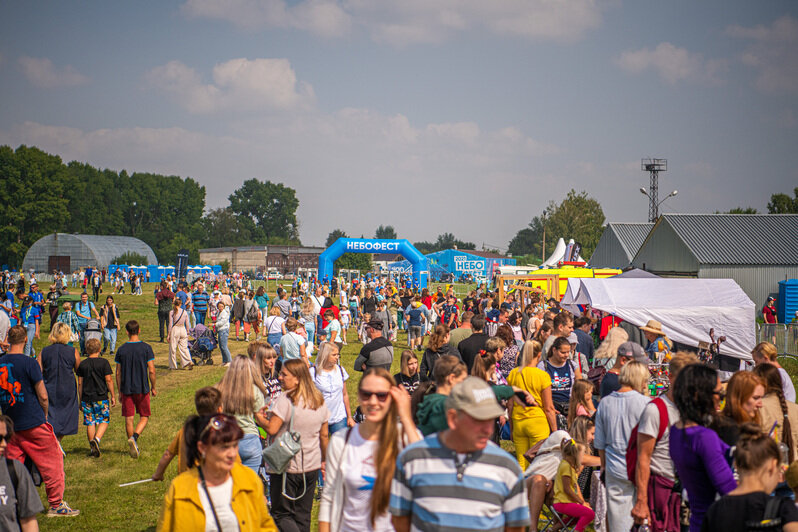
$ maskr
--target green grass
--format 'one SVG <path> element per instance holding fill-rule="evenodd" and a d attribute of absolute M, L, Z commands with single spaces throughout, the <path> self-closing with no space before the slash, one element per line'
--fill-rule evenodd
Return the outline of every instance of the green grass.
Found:
<path fill-rule="evenodd" d="M 196 389 L 217 383 L 223 374 L 219 349 L 214 351 L 215 366 L 196 367 L 193 371 L 168 371 L 168 345 L 159 343 L 157 312 L 151 295 L 155 284 L 145 284 L 143 296 L 114 295 L 123 323 L 134 318 L 141 324 L 141 339 L 153 347 L 156 357 L 156 387 L 158 395 L 151 400 L 152 414 L 150 421 L 139 441 L 141 456 L 134 460 L 128 455 L 124 423 L 119 406 L 112 408 L 110 426 L 102 441 L 102 457 L 91 459 L 81 416 L 78 435 L 64 437 L 62 444 L 67 456 L 65 460 L 66 486 L 64 498 L 72 507 L 80 510 L 82 514 L 73 518 L 49 518 L 42 516 L 39 521 L 42 530 L 96 531 L 101 530 L 154 530 L 164 495 L 176 473 L 176 459 L 168 468 L 163 482 L 155 482 L 119 488 L 117 484 L 150 478 L 163 452 L 186 418 L 194 413 L 193 396 Z M 356 389 L 361 374 L 351 370 L 361 345 L 357 340 L 355 330 L 351 327 L 348 335 L 349 345 L 342 348 L 341 363 L 353 377 L 346 383 L 355 408 Z M 42 327 L 42 338 L 33 342 L 38 353 L 48 344 L 49 315 Z M 246 353 L 247 343 L 235 341 L 231 330 L 230 350 L 233 355 Z M 400 354 L 407 339 L 402 335 L 396 345 L 394 372 L 398 372 Z M 106 284 L 100 302 L 112 291 Z M 317 504 L 315 504 L 312 529 L 316 529 Z M 39 489 L 43 502 L 47 507 L 44 486 Z M 123 331 L 117 344 L 124 342 Z"/>

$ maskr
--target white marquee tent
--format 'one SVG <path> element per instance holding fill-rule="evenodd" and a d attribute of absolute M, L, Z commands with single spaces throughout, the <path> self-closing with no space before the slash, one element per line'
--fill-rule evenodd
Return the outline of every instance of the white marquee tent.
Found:
<path fill-rule="evenodd" d="M 572 290 L 570 284 L 560 306 L 578 315 L 582 313 L 579 306 L 589 305 L 593 308 L 607 312 L 635 325 L 642 326 L 652 319 L 659 321 L 669 338 L 680 343 L 696 347 L 702 342 L 709 342 L 709 329 L 714 328 L 716 337 L 726 336 L 727 340 L 721 347 L 721 354 L 751 361 L 750 353 L 756 343 L 755 320 L 755 305 L 733 279 L 673 279 L 663 278 L 641 279 L 630 278 L 622 279 L 580 279 L 578 290 Z"/>

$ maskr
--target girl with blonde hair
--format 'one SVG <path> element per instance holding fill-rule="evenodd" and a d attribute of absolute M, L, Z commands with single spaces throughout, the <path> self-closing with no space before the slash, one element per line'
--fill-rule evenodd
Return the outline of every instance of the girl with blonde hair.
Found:
<path fill-rule="evenodd" d="M 614 364 L 617 357 L 617 352 L 620 345 L 629 340 L 628 334 L 622 327 L 613 327 L 608 333 L 602 342 L 596 350 L 594 354 L 594 365 L 599 366 L 603 366 L 610 369 Z"/>
<path fill-rule="evenodd" d="M 330 435 L 348 426 L 351 427 L 355 424 L 351 412 L 350 400 L 345 382 L 348 380 L 349 376 L 345 369 L 339 364 L 340 356 L 339 346 L 332 342 L 322 342 L 315 363 L 310 369 L 313 382 L 322 394 L 330 414 L 328 425 Z"/>
<path fill-rule="evenodd" d="M 267 428 L 267 420 L 261 412 L 265 405 L 264 394 L 265 390 L 259 373 L 253 361 L 245 355 L 238 355 L 233 360 L 217 387 L 221 393 L 222 413 L 234 416 L 244 435 L 238 446 L 239 455 L 243 464 L 257 473 L 261 462 L 261 448 L 258 427 Z"/>

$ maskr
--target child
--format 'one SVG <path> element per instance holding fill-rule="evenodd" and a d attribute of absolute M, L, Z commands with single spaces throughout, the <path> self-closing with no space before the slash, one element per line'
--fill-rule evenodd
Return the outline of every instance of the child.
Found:
<path fill-rule="evenodd" d="M 116 406 L 116 401 L 110 363 L 104 358 L 99 357 L 101 346 L 99 339 L 93 338 L 86 341 L 85 347 L 88 357 L 81 362 L 77 370 L 78 380 L 78 394 L 81 399 L 81 407 L 84 417 L 84 424 L 87 429 L 87 436 L 90 447 L 90 455 L 94 457 L 100 457 L 100 441 L 107 429 L 110 419 L 110 410 L 108 396 L 110 391 L 110 406 Z"/>
<path fill-rule="evenodd" d="M 594 406 L 592 396 L 594 392 L 594 386 L 591 381 L 584 379 L 579 379 L 574 382 L 570 397 L 567 418 L 568 426 L 570 427 L 574 419 L 579 416 L 592 417 L 597 408 Z"/>
<path fill-rule="evenodd" d="M 558 513 L 568 517 L 578 519 L 574 530 L 581 532 L 594 520 L 595 514 L 583 497 L 578 487 L 577 480 L 582 467 L 581 463 L 583 448 L 574 440 L 569 438 L 562 441 L 561 446 L 562 458 L 555 477 L 553 507 Z"/>
<path fill-rule="evenodd" d="M 351 321 L 351 312 L 348 307 L 342 307 L 339 313 L 339 320 L 341 324 L 342 330 L 342 335 L 343 345 L 348 345 L 346 337 L 346 332 L 348 331 Z"/>
<path fill-rule="evenodd" d="M 164 478 L 164 472 L 174 457 L 178 456 L 178 475 L 188 469 L 190 464 L 185 463 L 185 454 L 180 452 L 183 446 L 183 428 L 181 428 L 163 454 L 158 464 L 155 472 L 151 478 L 155 481 L 162 481 Z M 210 387 L 205 387 L 197 390 L 195 394 L 195 407 L 198 415 L 202 416 L 221 413 L 221 393 L 216 388 Z"/>
<path fill-rule="evenodd" d="M 417 354 L 407 348 L 402 352 L 401 357 L 400 372 L 394 375 L 395 382 L 401 386 L 412 396 L 415 391 L 418 387 L 420 383 L 419 362 Z"/>
<path fill-rule="evenodd" d="M 362 344 L 366 344 L 370 342 L 370 339 L 366 331 L 366 326 L 371 319 L 371 313 L 364 313 L 359 327 L 358 335 Z"/>

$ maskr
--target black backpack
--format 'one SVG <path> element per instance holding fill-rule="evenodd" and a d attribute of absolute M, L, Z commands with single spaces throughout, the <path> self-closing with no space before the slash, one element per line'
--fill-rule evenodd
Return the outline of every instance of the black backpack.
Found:
<path fill-rule="evenodd" d="M 764 514 L 761 520 L 754 521 L 750 521 L 746 523 L 749 531 L 762 531 L 775 532 L 784 530 L 781 518 L 779 514 L 780 507 L 783 501 L 781 497 L 774 496 L 768 498 L 766 505 Z"/>

